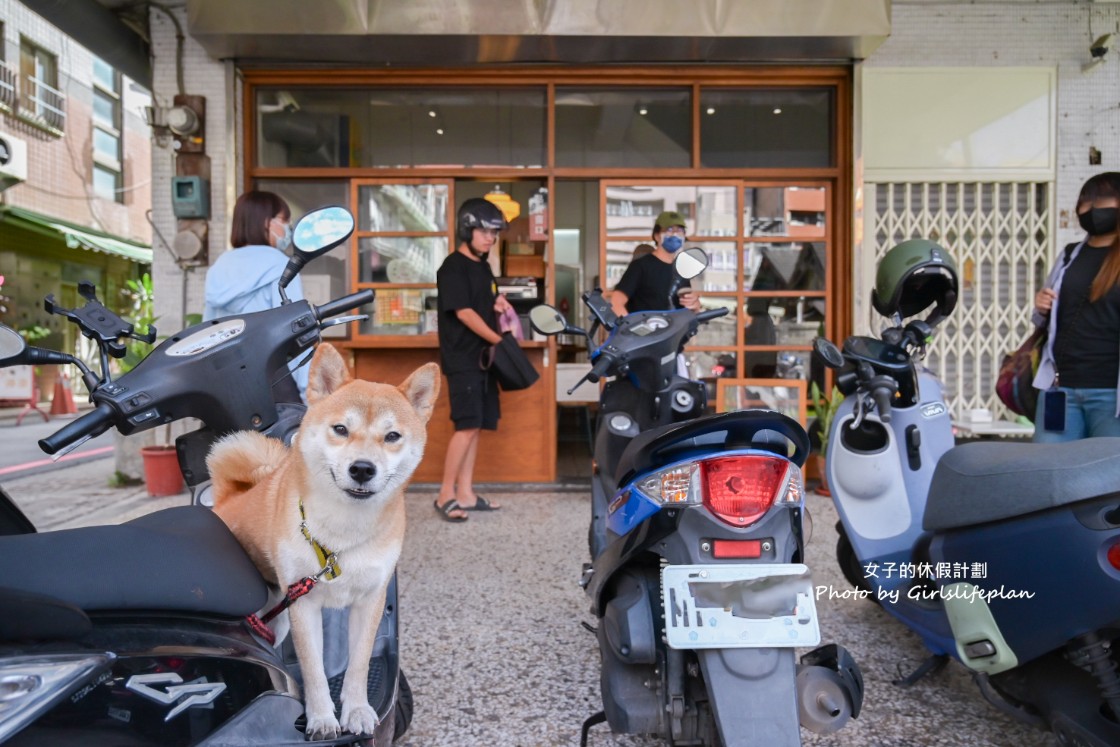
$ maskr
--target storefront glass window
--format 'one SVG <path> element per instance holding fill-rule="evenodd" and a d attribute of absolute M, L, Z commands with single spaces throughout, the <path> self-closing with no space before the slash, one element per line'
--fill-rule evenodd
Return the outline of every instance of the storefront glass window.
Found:
<path fill-rule="evenodd" d="M 546 162 L 545 137 L 546 99 L 544 88 L 372 88 L 360 89 L 263 87 L 257 90 L 258 163 L 261 167 L 282 168 L 360 167 L 401 168 L 420 166 L 469 167 L 500 166 L 542 167 Z"/>
<path fill-rule="evenodd" d="M 657 216 L 664 210 L 678 211 L 685 220 L 688 237 L 737 236 L 736 199 L 736 188 L 731 186 L 648 185 L 620 186 L 607 186 L 606 201 L 606 227 L 608 236 L 631 236 L 649 239 Z"/>
<path fill-rule="evenodd" d="M 701 166 L 709 168 L 825 168 L 833 165 L 834 157 L 832 148 L 833 92 L 831 88 L 716 89 L 709 88 L 701 90 L 700 113 Z"/>
<path fill-rule="evenodd" d="M 743 248 L 744 290 L 749 291 L 825 290 L 826 253 L 824 242 L 792 242 L 788 243 L 748 243 Z"/>
<path fill-rule="evenodd" d="M 608 89 L 557 86 L 556 91 L 556 165 L 564 167 L 585 167 L 686 168 L 691 165 L 691 97 L 689 89 Z"/>
<path fill-rule="evenodd" d="M 436 272 L 449 252 L 448 237 L 413 237 L 403 238 L 378 236 L 359 239 L 359 258 L 360 270 L 359 283 L 386 283 L 403 284 L 418 283 L 435 284 Z"/>
<path fill-rule="evenodd" d="M 743 222 L 747 236 L 786 236 L 799 238 L 822 239 L 826 236 L 827 193 L 823 187 L 748 187 L 744 189 Z"/>

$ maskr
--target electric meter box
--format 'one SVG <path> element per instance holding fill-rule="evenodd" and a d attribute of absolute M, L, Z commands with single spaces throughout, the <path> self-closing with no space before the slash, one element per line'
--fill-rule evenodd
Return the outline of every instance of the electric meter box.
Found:
<path fill-rule="evenodd" d="M 171 183 L 173 215 L 180 219 L 210 219 L 209 181 L 199 176 L 173 176 Z"/>

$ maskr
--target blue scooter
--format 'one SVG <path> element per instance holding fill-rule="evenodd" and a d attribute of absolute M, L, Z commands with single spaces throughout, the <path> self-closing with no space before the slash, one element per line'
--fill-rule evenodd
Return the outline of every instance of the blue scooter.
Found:
<path fill-rule="evenodd" d="M 703 416 L 706 396 L 703 384 L 677 375 L 677 354 L 703 323 L 728 311 L 648 311 L 616 317 L 599 288 L 582 295 L 595 320 L 590 332 L 569 326 L 558 310 L 546 305 L 531 310 L 531 323 L 542 334 L 576 333 L 586 337 L 590 347 L 599 326 L 611 333 L 592 353 L 587 380 L 614 379 L 603 388 L 594 453 L 590 547 L 592 559 L 581 578 L 598 621 L 603 711 L 585 722 L 581 742 L 586 746 L 591 726 L 606 721 L 615 733 L 656 734 L 670 744 L 800 746 L 800 725 L 822 734 L 838 730 L 861 710 L 862 676 L 848 652 L 838 645 L 822 646 L 795 660 L 794 647 L 816 647 L 820 639 L 810 575 L 802 560 L 808 533 L 800 467 L 808 454 L 809 438 L 799 423 L 776 412 L 758 410 Z M 689 248 L 679 255 L 674 265 L 680 278 L 697 276 L 708 265 L 703 251 Z"/>
<path fill-rule="evenodd" d="M 1120 622 L 1120 439 L 1099 438 L 1058 445 L 979 442 L 955 446 L 950 415 L 939 381 L 920 366 L 935 327 L 955 306 L 956 273 L 951 261 L 932 252 L 932 261 L 908 263 L 915 273 L 895 290 L 893 301 L 880 292 L 873 303 L 893 321 L 878 339 L 860 335 L 845 340 L 842 350 L 821 337 L 814 342 L 815 353 L 837 373 L 837 387 L 845 396 L 829 431 L 825 476 L 839 515 L 837 559 L 853 590 L 840 591 L 873 600 L 919 635 L 932 656 L 915 671 L 895 684 L 907 686 L 943 667 L 951 657 L 969 669 L 983 696 L 1001 711 L 1056 734 L 1060 744 L 1099 747 L 1120 745 L 1120 678 L 1115 645 Z M 903 324 L 903 318 L 917 315 L 936 303 L 928 318 Z"/>

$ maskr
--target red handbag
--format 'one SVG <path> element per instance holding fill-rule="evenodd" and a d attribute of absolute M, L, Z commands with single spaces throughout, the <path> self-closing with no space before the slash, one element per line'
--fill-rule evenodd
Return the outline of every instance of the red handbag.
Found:
<path fill-rule="evenodd" d="M 998 397 L 1012 412 L 1025 417 L 1034 422 L 1039 390 L 1033 386 L 1033 380 L 1037 373 L 1042 351 L 1047 341 L 1047 327 L 1037 327 L 1018 349 L 1004 356 L 999 372 L 995 388 Z"/>

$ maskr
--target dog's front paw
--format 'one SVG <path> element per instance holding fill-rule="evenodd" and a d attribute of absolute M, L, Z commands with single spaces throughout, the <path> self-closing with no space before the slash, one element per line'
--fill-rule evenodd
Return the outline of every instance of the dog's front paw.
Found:
<path fill-rule="evenodd" d="M 305 731 L 306 735 L 312 740 L 334 739 L 340 735 L 342 731 L 339 722 L 333 713 L 323 716 L 313 716 L 309 713 L 307 716 L 307 725 Z"/>
<path fill-rule="evenodd" d="M 342 723 L 346 730 L 352 734 L 359 735 L 373 735 L 377 726 L 380 722 L 373 708 L 366 703 L 351 707 L 343 703 Z"/>

